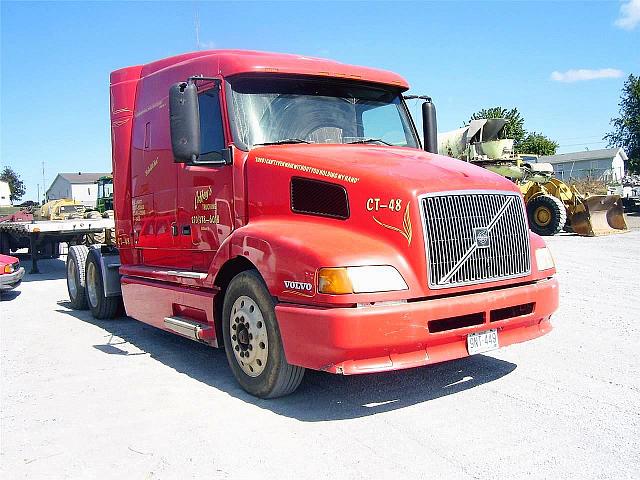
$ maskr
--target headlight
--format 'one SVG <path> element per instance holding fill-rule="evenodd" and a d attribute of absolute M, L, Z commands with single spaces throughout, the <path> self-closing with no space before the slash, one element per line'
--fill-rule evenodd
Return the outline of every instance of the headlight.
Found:
<path fill-rule="evenodd" d="M 535 251 L 536 260 L 537 266 L 539 271 L 551 269 L 555 267 L 555 264 L 551 253 L 549 249 L 545 247 L 546 248 L 540 248 Z"/>
<path fill-rule="evenodd" d="M 4 269 L 4 273 L 13 273 L 13 265 L 9 264 L 10 265 L 5 265 Z"/>
<path fill-rule="evenodd" d="M 368 293 L 403 290 L 407 290 L 408 286 L 398 271 L 393 266 L 359 266 L 357 267 L 323 268 L 319 270 L 318 277 L 318 289 L 320 293 L 333 294 Z"/>

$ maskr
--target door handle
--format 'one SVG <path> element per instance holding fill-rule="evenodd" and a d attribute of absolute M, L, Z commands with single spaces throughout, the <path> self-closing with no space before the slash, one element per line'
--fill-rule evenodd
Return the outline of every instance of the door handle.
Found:
<path fill-rule="evenodd" d="M 182 234 L 185 235 L 191 235 L 191 226 L 189 225 L 183 225 L 182 228 Z"/>

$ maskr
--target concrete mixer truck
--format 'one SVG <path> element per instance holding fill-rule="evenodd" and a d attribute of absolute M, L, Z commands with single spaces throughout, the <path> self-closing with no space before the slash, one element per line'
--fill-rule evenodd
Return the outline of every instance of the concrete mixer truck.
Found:
<path fill-rule="evenodd" d="M 536 155 L 514 154 L 514 140 L 506 137 L 505 130 L 508 120 L 501 118 L 472 120 L 467 126 L 448 132 L 438 134 L 438 153 L 474 163 L 514 181 L 519 187 L 524 197 L 531 230 L 540 235 L 554 235 L 564 229 L 586 236 L 595 236 L 621 232 L 628 230 L 620 197 L 616 195 L 583 195 L 573 187 L 554 177 L 553 166 L 548 163 L 539 163 Z"/>

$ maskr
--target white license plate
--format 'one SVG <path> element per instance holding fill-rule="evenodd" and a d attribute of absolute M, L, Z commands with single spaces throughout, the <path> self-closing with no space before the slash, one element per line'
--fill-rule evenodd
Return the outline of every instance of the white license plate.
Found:
<path fill-rule="evenodd" d="M 497 329 L 493 329 L 485 331 L 469 334 L 467 337 L 467 343 L 468 353 L 471 355 L 491 351 L 499 348 L 498 336 Z"/>

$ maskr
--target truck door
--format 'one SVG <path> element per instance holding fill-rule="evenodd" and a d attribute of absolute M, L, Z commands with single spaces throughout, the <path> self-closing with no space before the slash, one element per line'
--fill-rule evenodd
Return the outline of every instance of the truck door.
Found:
<path fill-rule="evenodd" d="M 223 164 L 215 165 L 201 164 L 197 165 L 179 164 L 178 170 L 177 219 L 180 242 L 181 254 L 194 271 L 207 272 L 210 264 L 220 245 L 233 229 L 232 206 L 233 193 L 232 188 L 232 166 Z M 201 135 L 200 161 L 218 160 L 222 158 L 221 152 L 227 145 L 224 133 L 221 106 L 220 89 L 218 85 L 208 84 L 199 94 L 200 125 Z"/>
<path fill-rule="evenodd" d="M 177 268 L 183 267 L 182 259 L 174 252 L 177 247 L 176 222 L 176 198 L 178 167 L 173 158 L 168 135 L 169 123 L 166 102 L 159 102 L 153 94 L 156 90 L 149 88 L 142 88 L 143 94 L 138 100 L 137 113 L 133 130 L 132 147 L 132 212 L 134 244 L 141 255 L 141 263 L 150 266 Z M 146 97 L 143 92 L 149 92 Z"/>

